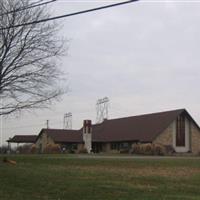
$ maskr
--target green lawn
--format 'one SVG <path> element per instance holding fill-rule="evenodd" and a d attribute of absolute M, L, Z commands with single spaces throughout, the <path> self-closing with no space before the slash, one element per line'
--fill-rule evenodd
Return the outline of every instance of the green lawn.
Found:
<path fill-rule="evenodd" d="M 17 165 L 11 165 L 0 162 L 0 199 L 5 200 L 43 200 L 45 199 L 60 200 L 136 200 L 140 199 L 151 200 L 172 200 L 176 199 L 185 200 L 193 199 L 200 200 L 200 159 L 174 158 L 151 159 L 151 158 L 107 158 L 98 156 L 98 158 L 83 157 L 63 155 L 29 155 L 27 156 L 18 155 L 8 157 L 17 161 Z"/>

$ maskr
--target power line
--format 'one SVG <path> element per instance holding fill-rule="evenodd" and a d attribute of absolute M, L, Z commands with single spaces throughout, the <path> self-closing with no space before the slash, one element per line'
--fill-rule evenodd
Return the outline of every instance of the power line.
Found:
<path fill-rule="evenodd" d="M 65 114 L 64 115 L 63 128 L 64 129 L 72 129 L 72 114 L 73 113 L 69 112 Z"/>
<path fill-rule="evenodd" d="M 72 13 L 63 15 L 61 15 L 49 18 L 38 20 L 30 22 L 19 24 L 7 27 L 1 28 L 0 30 L 3 30 L 12 28 L 16 28 L 21 26 L 25 26 L 34 24 L 41 23 L 45 22 L 59 19 L 68 17 L 81 14 L 92 12 L 99 10 L 105 9 L 118 6 L 131 3 L 138 1 L 140 0 L 130 0 L 128 1 L 122 2 L 108 5 L 94 8 L 85 10 Z"/>
<path fill-rule="evenodd" d="M 104 121 L 104 119 L 108 119 L 108 109 L 109 101 L 108 97 L 104 97 L 103 99 L 98 99 L 96 105 L 96 113 L 97 111 L 96 119 L 96 123 L 100 123 Z"/>
<path fill-rule="evenodd" d="M 19 8 L 18 9 L 9 11 L 2 14 L 0 16 L 6 15 L 22 11 L 33 8 L 40 6 L 46 5 L 54 2 L 58 0 L 52 0 L 44 2 L 43 1 L 45 0 L 41 0 L 36 2 L 35 2 L 27 6 Z M 42 2 L 44 3 L 39 3 Z"/>
<path fill-rule="evenodd" d="M 47 123 L 43 123 L 41 124 L 38 123 L 36 124 L 25 125 L 19 126 L 8 127 L 4 126 L 3 128 L 3 124 L 0 128 L 0 130 L 4 130 L 17 129 L 21 129 L 30 127 L 31 128 L 36 127 L 34 128 L 39 127 L 43 126 L 44 128 Z M 56 125 L 61 125 L 64 123 L 60 120 L 55 120 L 51 119 L 51 124 Z"/>
<path fill-rule="evenodd" d="M 39 126 L 43 126 L 42 125 L 44 126 L 44 124 L 34 124 L 30 125 L 21 126 L 9 127 L 3 127 L 1 128 L 2 130 L 9 129 L 24 128 L 31 127 Z"/>

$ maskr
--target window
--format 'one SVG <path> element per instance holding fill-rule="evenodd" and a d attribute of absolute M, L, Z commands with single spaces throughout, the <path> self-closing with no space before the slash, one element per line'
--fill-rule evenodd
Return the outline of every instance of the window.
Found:
<path fill-rule="evenodd" d="M 122 142 L 123 143 L 118 142 L 114 142 L 112 143 L 111 144 L 111 149 L 114 150 L 127 149 L 129 149 L 131 145 L 129 143 L 125 142 L 124 143 Z"/>
<path fill-rule="evenodd" d="M 114 150 L 120 150 L 120 143 L 111 143 L 111 149 Z"/>
<path fill-rule="evenodd" d="M 183 115 L 181 116 L 182 115 L 178 116 L 176 123 L 176 146 L 185 146 L 185 117 Z"/>
<path fill-rule="evenodd" d="M 124 142 L 126 143 L 121 143 L 121 149 L 129 149 L 129 145 L 130 147 L 129 143 L 128 143 Z"/>
<path fill-rule="evenodd" d="M 78 149 L 78 145 L 76 143 L 72 144 L 68 143 L 69 144 L 62 144 L 64 145 L 60 146 L 66 150 L 77 150 Z"/>

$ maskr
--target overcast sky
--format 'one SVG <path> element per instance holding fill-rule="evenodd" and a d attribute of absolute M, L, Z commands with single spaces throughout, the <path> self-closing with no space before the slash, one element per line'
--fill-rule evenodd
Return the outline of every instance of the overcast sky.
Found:
<path fill-rule="evenodd" d="M 69 40 L 69 48 L 66 56 L 61 59 L 59 65 L 62 70 L 66 73 L 67 81 L 70 91 L 63 97 L 61 101 L 52 105 L 50 110 L 44 110 L 24 113 L 18 116 L 13 116 L 2 120 L 1 131 L 3 135 L 3 142 L 10 137 L 16 134 L 38 134 L 41 129 L 46 127 L 46 121 L 48 118 L 50 124 L 50 128 L 63 128 L 63 115 L 67 112 L 72 112 L 73 116 L 73 129 L 80 129 L 83 119 L 91 119 L 95 124 L 96 112 L 96 103 L 97 99 L 107 96 L 110 100 L 109 107 L 109 118 L 123 117 L 182 108 L 186 108 L 200 125 L 200 111 L 199 109 L 200 95 L 198 86 L 200 85 L 200 22 L 200 1 L 141 1 L 138 2 L 100 11 L 77 16 L 70 17 L 59 21 L 62 25 L 60 34 Z M 108 4 L 120 1 L 103 1 L 99 0 L 93 1 L 76 1 L 60 0 L 51 6 L 52 15 L 58 15 Z"/>

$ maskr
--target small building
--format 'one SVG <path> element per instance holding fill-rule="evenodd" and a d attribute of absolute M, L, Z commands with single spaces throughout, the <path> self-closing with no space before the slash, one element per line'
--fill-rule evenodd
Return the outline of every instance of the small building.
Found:
<path fill-rule="evenodd" d="M 83 127 L 79 130 L 46 129 L 42 129 L 36 140 L 36 145 L 42 153 L 47 144 L 59 144 L 65 148 L 69 148 L 73 145 L 76 150 L 80 150 L 82 148 L 86 148 L 88 152 L 92 151 L 96 153 L 101 152 L 116 152 L 123 148 L 130 149 L 137 143 L 151 143 L 166 146 L 170 146 L 178 153 L 185 153 L 190 152 L 194 154 L 200 153 L 200 127 L 185 109 L 168 111 L 156 113 L 141 115 L 117 119 L 105 120 L 101 123 L 92 125 L 90 120 L 85 120 Z"/>
<path fill-rule="evenodd" d="M 13 143 L 17 144 L 17 146 L 20 144 L 34 144 L 36 142 L 37 136 L 38 135 L 17 135 L 13 136 L 12 138 L 10 138 L 7 140 L 8 144 L 8 148 L 10 151 L 11 147 L 11 143 Z"/>
<path fill-rule="evenodd" d="M 37 139 L 37 135 L 16 135 L 14 136 L 12 137 L 14 138 L 10 138 L 6 141 L 9 143 L 18 143 L 16 144 L 25 143 L 35 143 L 36 139 Z"/>
<path fill-rule="evenodd" d="M 82 136 L 81 132 L 78 130 L 74 130 L 56 129 L 42 129 L 36 139 L 35 143 L 36 147 L 40 153 L 43 153 L 48 145 L 53 145 L 58 144 L 60 145 L 62 149 L 67 150 L 71 149 L 76 150 L 78 150 L 78 146 L 80 148 L 82 148 L 83 143 Z"/>

